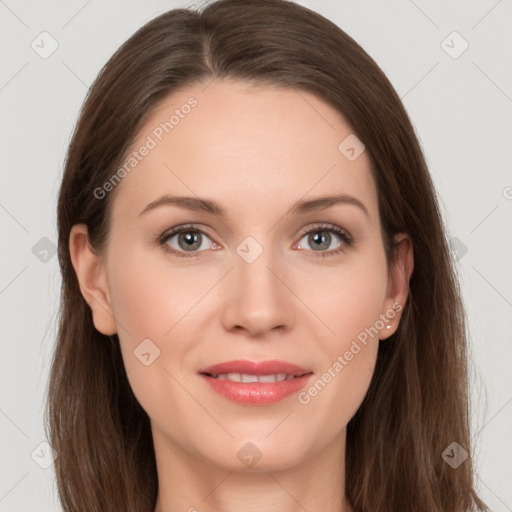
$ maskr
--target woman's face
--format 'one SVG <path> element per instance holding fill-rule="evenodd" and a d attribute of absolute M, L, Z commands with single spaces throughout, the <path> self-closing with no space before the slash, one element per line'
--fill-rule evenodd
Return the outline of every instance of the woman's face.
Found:
<path fill-rule="evenodd" d="M 128 377 L 137 399 L 150 417 L 157 453 L 197 458 L 228 470 L 263 470 L 287 468 L 314 457 L 336 447 L 344 447 L 345 427 L 361 404 L 373 376 L 379 341 L 395 332 L 412 268 L 393 267 L 389 276 L 381 234 L 376 190 L 367 153 L 337 112 L 310 93 L 217 80 L 209 85 L 192 86 L 166 99 L 146 120 L 130 150 L 124 172 L 94 193 L 102 201 L 116 187 L 108 243 L 94 274 L 74 261 L 93 312 L 96 328 L 106 334 L 118 333 Z M 202 373 L 216 364 L 245 360 L 246 366 L 235 363 L 215 370 L 216 378 Z M 251 367 L 250 362 L 279 361 L 275 366 Z M 170 230 L 185 226 L 185 232 L 174 234 Z M 342 198 L 314 203 L 318 198 Z M 292 370 L 285 363 L 302 368 Z"/>

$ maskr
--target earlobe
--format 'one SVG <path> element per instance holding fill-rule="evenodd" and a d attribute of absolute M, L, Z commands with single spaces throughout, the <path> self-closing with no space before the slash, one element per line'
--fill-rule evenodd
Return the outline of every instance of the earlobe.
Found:
<path fill-rule="evenodd" d="M 100 256 L 90 245 L 88 235 L 88 230 L 86 224 L 75 224 L 71 230 L 69 240 L 69 245 L 71 260 L 73 266 L 79 283 L 81 293 L 91 309 L 94 323 L 97 330 L 106 335 L 114 335 L 117 331 L 116 324 L 114 319 L 106 277 L 106 273 L 103 262 Z"/>
<path fill-rule="evenodd" d="M 407 234 L 401 233 L 394 238 L 397 245 L 395 251 L 395 258 L 391 266 L 388 284 L 388 293 L 384 305 L 385 309 L 382 314 L 387 318 L 386 324 L 379 334 L 379 339 L 383 340 L 389 337 L 397 331 L 401 316 L 409 295 L 409 282 L 413 272 L 414 266 L 414 257 L 412 241 Z"/>

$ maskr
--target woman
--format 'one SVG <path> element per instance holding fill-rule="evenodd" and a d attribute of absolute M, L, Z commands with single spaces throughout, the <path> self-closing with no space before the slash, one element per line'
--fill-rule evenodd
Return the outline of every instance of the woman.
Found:
<path fill-rule="evenodd" d="M 48 438 L 59 455 L 55 463 L 60 498 L 65 511 L 276 510 L 397 511 L 446 511 L 488 510 L 474 490 L 469 428 L 464 313 L 433 185 L 413 127 L 394 89 L 375 62 L 343 31 L 313 11 L 282 0 L 218 0 L 200 11 L 172 10 L 147 23 L 114 54 L 91 87 L 70 145 L 58 203 L 59 257 L 63 278 L 61 319 L 48 392 Z"/>

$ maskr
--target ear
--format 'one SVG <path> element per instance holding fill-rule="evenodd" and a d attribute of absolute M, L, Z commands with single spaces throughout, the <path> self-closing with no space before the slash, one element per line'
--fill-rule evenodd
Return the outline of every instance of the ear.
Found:
<path fill-rule="evenodd" d="M 71 230 L 69 240 L 69 245 L 71 260 L 76 273 L 82 295 L 88 304 L 92 311 L 94 325 L 97 330 L 106 335 L 112 335 L 116 333 L 117 329 L 113 314 L 104 265 L 100 256 L 90 245 L 88 235 L 88 227 L 84 224 L 75 224 Z"/>
<path fill-rule="evenodd" d="M 391 266 L 388 278 L 388 283 L 387 294 L 383 305 L 383 309 L 381 317 L 385 323 L 384 327 L 379 331 L 379 339 L 383 340 L 395 333 L 398 328 L 399 322 L 409 294 L 409 282 L 413 271 L 414 265 L 413 246 L 410 238 L 405 232 L 395 236 L 395 258 Z"/>

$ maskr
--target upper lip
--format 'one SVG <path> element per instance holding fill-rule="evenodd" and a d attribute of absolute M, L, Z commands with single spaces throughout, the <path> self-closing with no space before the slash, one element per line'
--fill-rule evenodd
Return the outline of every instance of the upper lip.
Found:
<path fill-rule="evenodd" d="M 252 375 L 263 375 L 282 374 L 300 376 L 306 374 L 313 372 L 312 371 L 291 363 L 277 360 L 258 361 L 242 360 L 234 360 L 217 364 L 200 370 L 199 373 L 205 374 L 216 375 L 232 373 L 236 373 Z"/>

